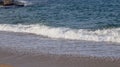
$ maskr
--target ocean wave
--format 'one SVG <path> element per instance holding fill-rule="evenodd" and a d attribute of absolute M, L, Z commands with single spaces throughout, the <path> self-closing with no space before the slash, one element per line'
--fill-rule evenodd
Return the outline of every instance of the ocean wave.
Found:
<path fill-rule="evenodd" d="M 109 29 L 97 30 L 93 31 L 84 29 L 72 29 L 68 28 L 56 27 L 58 28 L 54 27 L 51 27 L 43 25 L 38 24 L 24 25 L 20 24 L 16 25 L 8 24 L 0 24 L 0 30 L 3 31 L 19 32 L 28 33 L 32 33 L 38 35 L 46 36 L 52 38 L 61 38 L 65 39 L 80 40 L 95 41 L 99 41 L 97 42 L 101 41 L 112 42 L 116 42 L 120 43 L 120 28 Z"/>
<path fill-rule="evenodd" d="M 34 4 L 32 2 L 24 0 L 18 0 L 18 2 L 24 3 L 25 6 L 28 6 Z"/>

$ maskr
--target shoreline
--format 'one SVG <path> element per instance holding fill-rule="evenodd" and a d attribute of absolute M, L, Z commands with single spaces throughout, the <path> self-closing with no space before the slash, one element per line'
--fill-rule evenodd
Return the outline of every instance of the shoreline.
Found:
<path fill-rule="evenodd" d="M 69 47 L 73 48 L 75 47 L 71 45 L 73 45 L 72 42 L 74 43 L 74 41 L 62 40 L 58 41 L 60 40 L 51 40 L 50 38 L 45 38 L 41 38 L 36 35 L 23 33 L 4 32 L 0 32 L 0 64 L 5 64 L 10 65 L 14 67 L 119 67 L 120 65 L 120 58 L 106 57 L 97 57 L 89 56 L 89 54 L 84 56 L 84 54 L 77 55 L 73 53 L 72 55 L 66 54 L 67 55 L 61 54 L 52 54 L 44 53 L 45 50 L 43 49 L 41 49 L 42 47 L 50 49 L 49 51 L 51 51 L 51 49 L 58 48 L 62 45 L 59 45 L 56 43 L 64 43 L 65 47 L 68 47 L 67 46 L 67 42 Z M 76 41 L 75 43 L 80 46 L 82 45 L 86 46 L 88 48 L 92 47 L 95 48 L 104 45 L 102 42 L 99 46 L 99 44 L 95 42 L 87 42 L 87 43 L 83 41 L 79 42 Z M 34 42 L 34 40 L 36 44 L 40 46 L 39 48 L 40 49 L 36 49 L 36 47 L 32 46 L 32 49 L 30 46 L 34 44 L 29 44 Z M 46 41 L 50 43 L 46 45 L 44 45 L 44 43 L 38 44 L 39 43 L 45 40 Z M 119 46 L 117 43 L 114 48 Z M 106 47 L 111 46 L 108 43 Z M 28 51 L 28 53 L 23 51 Z M 90 44 L 95 44 L 95 46 L 93 45 Z M 25 42 L 28 41 L 28 43 Z M 55 44 L 55 45 L 53 44 L 54 42 Z M 85 47 L 83 48 L 87 49 Z M 83 50 L 79 51 L 82 52 L 82 51 Z M 7 41 L 8 43 L 5 42 Z M 21 44 L 23 45 L 18 45 Z M 64 47 L 63 45 L 62 48 Z M 32 36 L 32 40 L 31 38 Z M 43 45 L 41 46 L 39 45 Z M 35 49 L 33 49 L 34 47 Z M 43 52 L 41 51 L 43 50 Z M 37 52 L 35 53 L 33 52 Z M 37 40 L 39 41 L 36 41 Z M 30 42 L 31 41 L 33 42 Z M 51 42 L 52 41 L 52 44 Z M 56 45 L 58 46 L 55 46 Z M 30 48 L 27 48 L 28 47 Z M 88 50 L 87 51 L 88 53 Z M 21 53 L 22 52 L 24 53 Z M 38 55 L 37 53 L 38 52 Z"/>
<path fill-rule="evenodd" d="M 93 57 L 95 56 L 90 56 L 90 54 L 91 53 L 87 54 L 89 51 L 92 52 L 98 53 L 100 51 L 105 51 L 110 49 L 107 49 L 112 47 L 116 49 L 116 46 L 119 50 L 119 44 L 116 44 L 102 43 L 82 41 L 76 41 L 62 40 L 52 39 L 40 36 L 38 37 L 37 35 L 31 34 L 22 33 L 8 32 L 0 32 L 0 64 L 5 64 L 10 65 L 14 67 L 119 67 L 120 65 L 120 58 L 107 57 L 99 57 L 100 54 L 97 55 L 99 56 Z M 86 54 L 80 54 L 76 55 L 75 53 L 72 53 L 72 51 L 75 52 L 78 51 L 77 53 L 84 52 L 84 50 Z M 66 54 L 63 54 L 67 52 L 63 52 L 66 51 L 68 51 L 68 54 L 64 55 Z M 69 55 L 69 51 L 70 52 L 71 52 L 72 55 Z M 104 47 L 102 48 L 97 49 L 99 47 Z M 112 54 L 115 55 L 116 52 Z M 119 54 L 115 56 L 117 56 L 119 57 Z M 91 48 L 90 51 L 88 48 Z M 76 49 L 80 49 L 79 51 Z M 95 50 L 94 51 L 92 50 L 91 49 L 93 49 Z M 118 53 L 120 52 L 116 50 Z M 55 53 L 59 52 L 58 53 L 58 54 Z M 106 50 L 101 50 L 104 49 Z M 98 49 L 98 52 L 95 51 L 97 51 Z M 45 43 L 46 41 L 46 45 Z M 65 50 L 63 51 L 61 50 Z M 37 53 L 38 51 L 38 55 Z M 50 51 L 50 55 L 49 53 Z M 60 51 L 60 55 L 59 53 Z M 106 51 L 105 53 L 107 53 Z M 104 54 L 103 52 L 102 54 Z M 111 54 L 113 53 L 109 53 Z M 76 45 L 73 45 L 74 44 Z M 78 48 L 75 48 L 76 47 Z M 107 48 L 104 48 L 105 47 Z"/>
<path fill-rule="evenodd" d="M 120 59 L 114 60 L 108 59 L 110 58 L 106 59 L 101 58 L 89 57 L 84 57 L 78 56 L 80 57 L 75 56 L 77 57 L 72 56 L 58 55 L 51 55 L 47 54 L 35 55 L 24 54 L 20 55 L 21 54 L 11 53 L 6 51 L 0 50 L 0 64 L 8 64 L 15 67 L 119 67 L 120 65 Z"/>
<path fill-rule="evenodd" d="M 7 32 L 1 31 L 0 34 L 0 48 L 6 51 L 6 49 L 10 51 L 11 52 L 15 53 L 30 54 L 38 54 L 38 55 L 42 53 L 43 54 L 61 55 L 71 55 L 76 56 L 78 55 L 87 57 L 91 56 L 89 57 L 101 57 L 114 59 L 118 59 L 120 58 L 120 54 L 119 51 L 120 45 L 117 43 L 100 42 L 86 41 L 69 40 L 61 39 L 55 39 L 49 38 L 42 36 L 36 35 L 29 33 L 25 33 L 11 32 Z"/>

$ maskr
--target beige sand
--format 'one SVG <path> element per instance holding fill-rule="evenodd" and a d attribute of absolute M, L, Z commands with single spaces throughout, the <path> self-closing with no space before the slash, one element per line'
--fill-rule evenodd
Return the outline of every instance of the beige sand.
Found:
<path fill-rule="evenodd" d="M 87 57 L 83 57 L 77 56 L 79 57 L 75 56 L 77 57 L 73 56 L 66 56 L 60 55 L 62 56 L 54 55 L 33 55 L 19 54 L 19 55 L 14 53 L 10 53 L 10 52 L 4 50 L 4 51 L 0 49 L 0 64 L 5 64 L 10 65 L 16 67 L 120 67 L 120 60 L 118 59 L 112 59 L 112 60 L 109 58 L 99 58 Z"/>
<path fill-rule="evenodd" d="M 19 55 L 14 53 L 10 53 L 6 51 L 0 50 L 0 64 L 6 64 L 16 67 L 120 67 L 120 61 L 119 59 L 115 60 L 115 59 L 112 60 L 108 58 L 109 59 L 98 58 L 86 57 L 82 57 L 78 56 L 78 57 L 69 56 L 65 56 L 61 55 L 63 56 L 51 55 L 33 55 L 19 54 Z"/>

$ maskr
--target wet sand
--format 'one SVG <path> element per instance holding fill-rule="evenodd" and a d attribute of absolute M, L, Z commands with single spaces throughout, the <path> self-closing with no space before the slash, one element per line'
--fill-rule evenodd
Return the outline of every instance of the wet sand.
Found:
<path fill-rule="evenodd" d="M 7 51 L 5 51 L 0 49 L 0 64 L 8 64 L 13 66 L 14 67 L 120 67 L 120 60 L 118 59 L 103 58 L 87 57 L 75 56 L 59 55 L 51 55 L 47 54 L 49 55 L 45 54 L 38 55 L 22 54 L 11 53 Z"/>
<path fill-rule="evenodd" d="M 31 45 L 35 44 L 39 45 L 40 47 L 39 48 L 40 51 L 48 48 L 54 49 L 50 46 L 55 46 L 51 44 L 55 43 L 56 46 L 57 44 L 58 43 L 64 42 L 66 41 L 61 41 L 59 42 L 56 40 L 51 43 L 51 39 L 49 43 L 49 39 L 45 39 L 45 43 L 46 41 L 47 40 L 50 45 L 47 44 L 47 46 L 43 43 L 40 43 L 43 41 L 44 42 L 43 37 L 41 40 L 38 36 L 38 39 L 37 36 L 33 35 L 18 34 L 16 33 L 1 32 L 0 37 L 1 35 L 0 40 L 1 40 L 0 43 L 1 47 L 0 45 L 0 65 L 2 64 L 7 65 L 5 64 L 10 65 L 14 67 L 120 67 L 120 59 L 108 58 L 110 57 L 105 58 L 99 57 L 100 58 L 96 57 L 83 57 L 82 55 L 74 56 L 76 55 L 72 56 L 68 55 L 63 55 L 59 54 L 61 55 L 51 54 L 52 55 L 45 53 L 47 54 L 41 54 L 43 53 L 37 54 L 32 54 L 31 49 L 33 50 L 33 51 L 38 49 L 34 48 L 36 49 L 33 49 L 35 45 L 31 48 L 31 46 L 29 50 L 27 47 L 29 47 L 31 43 Z M 20 53 L 22 49 L 24 52 L 26 50 L 31 53 Z M 112 54 L 118 54 L 119 50 L 117 50 L 113 52 L 115 52 L 115 53 L 111 53 Z M 78 42 L 78 46 L 80 44 L 82 44 L 86 45 L 86 42 L 81 42 L 79 44 Z M 117 45 L 113 48 L 117 48 L 119 49 L 119 44 L 117 47 Z M 101 45 L 100 46 L 105 49 L 104 47 L 101 46 L 105 44 L 100 43 Z M 111 47 L 109 48 L 114 49 L 109 45 L 105 47 Z M 72 47 L 72 45 L 70 46 L 71 42 L 67 44 L 70 45 L 68 46 Z M 99 45 L 100 44 L 95 43 L 95 45 L 97 44 L 99 47 Z M 88 46 L 89 49 L 91 45 L 88 45 Z M 66 50 L 64 51 L 67 51 L 68 48 L 65 48 Z M 44 47 L 44 49 L 40 49 L 40 48 Z M 41 45 L 43 44 L 45 46 L 40 46 Z M 26 47 L 24 50 L 21 48 L 23 48 Z M 92 49 L 96 48 L 97 47 L 93 47 Z M 61 44 L 57 46 L 63 45 Z M 87 46 L 85 47 L 83 48 L 85 49 Z M 56 47 L 54 48 L 58 48 L 60 47 Z M 109 54 L 110 52 L 108 50 Z M 118 53 L 116 53 L 116 51 L 118 52 Z M 104 53 L 103 51 L 102 55 Z M 17 51 L 14 50 L 16 49 Z M 68 43 L 64 43 L 66 44 Z M 65 45 L 62 48 L 65 46 L 66 47 Z M 38 47 L 37 45 L 36 47 Z M 84 51 L 86 50 L 82 50 Z M 107 50 L 103 50 L 105 51 Z M 82 52 L 81 50 L 80 52 Z M 106 53 L 108 53 L 106 52 L 104 52 Z M 118 56 L 120 55 L 118 55 L 116 55 Z"/>

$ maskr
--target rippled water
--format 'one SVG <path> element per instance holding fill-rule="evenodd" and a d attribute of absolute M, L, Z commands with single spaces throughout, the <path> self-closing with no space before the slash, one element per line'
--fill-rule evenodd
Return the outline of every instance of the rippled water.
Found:
<path fill-rule="evenodd" d="M 0 47 L 6 49 L 4 48 L 9 48 L 14 50 L 12 51 L 28 52 L 39 53 L 43 52 L 44 53 L 57 54 L 61 54 L 84 55 L 88 56 L 109 57 L 116 57 L 120 58 L 120 52 L 119 54 L 120 48 L 119 50 L 120 44 L 120 0 L 18 0 L 25 3 L 25 7 L 21 7 L 13 6 L 5 7 L 1 6 L 0 9 L 0 31 L 8 31 L 13 32 L 11 33 L 5 32 L 0 32 Z M 22 33 L 31 33 L 36 35 L 22 34 L 21 33 Z M 13 33 L 14 32 L 22 32 L 18 34 L 19 33 Z M 47 37 L 49 38 L 44 38 Z"/>
<path fill-rule="evenodd" d="M 86 0 L 47 0 L 44 1 L 40 0 L 41 1 L 37 0 L 33 1 L 29 0 L 26 0 L 25 4 L 31 4 L 24 7 L 19 7 L 21 8 L 16 7 L 4 8 L 0 8 L 0 23 L 13 24 L 43 24 L 48 26 L 57 27 L 64 27 L 78 29 L 97 29 L 116 28 L 120 27 L 120 1 L 118 0 L 88 0 L 90 1 Z"/>
<path fill-rule="evenodd" d="M 52 38 L 75 39 L 73 40 L 82 40 L 101 41 L 120 42 L 120 0 L 88 0 L 90 1 L 86 0 L 33 0 L 20 0 L 20 1 L 25 3 L 25 7 L 18 7 L 14 6 L 8 7 L 1 7 L 0 10 L 0 28 L 3 32 L 4 31 L 23 32 L 46 36 Z"/>

